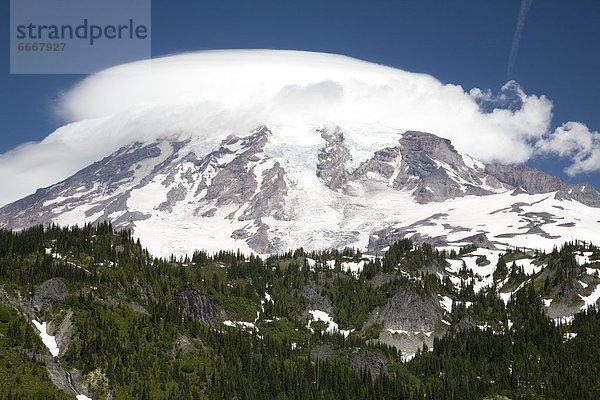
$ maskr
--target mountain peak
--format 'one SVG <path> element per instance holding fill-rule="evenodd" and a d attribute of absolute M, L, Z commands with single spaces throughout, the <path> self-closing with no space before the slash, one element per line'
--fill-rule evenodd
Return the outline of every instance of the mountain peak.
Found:
<path fill-rule="evenodd" d="M 394 239 L 410 236 L 417 242 L 428 241 L 443 246 L 463 243 L 469 237 L 484 237 L 491 247 L 512 246 L 550 248 L 557 242 L 573 237 L 586 237 L 598 227 L 584 215 L 592 210 L 582 203 L 599 207 L 598 192 L 586 185 L 572 186 L 531 168 L 487 165 L 457 152 L 450 141 L 425 132 L 409 131 L 387 136 L 389 145 L 376 148 L 378 137 L 360 142 L 360 136 L 335 124 L 328 124 L 305 135 L 306 140 L 299 140 L 288 132 L 293 127 L 260 125 L 245 135 L 229 134 L 214 146 L 193 138 L 185 140 L 165 139 L 128 145 L 60 182 L 0 209 L 0 224 L 13 230 L 53 222 L 64 224 L 96 223 L 109 219 L 115 227 L 132 228 L 160 255 L 191 252 L 196 248 L 213 249 L 234 248 L 261 253 L 269 253 L 302 246 L 306 249 L 352 246 L 378 251 L 384 249 Z M 483 225 L 480 218 L 492 221 Z"/>

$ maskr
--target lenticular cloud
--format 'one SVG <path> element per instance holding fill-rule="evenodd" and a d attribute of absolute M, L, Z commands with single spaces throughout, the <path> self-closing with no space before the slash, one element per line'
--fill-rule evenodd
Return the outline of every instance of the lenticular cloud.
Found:
<path fill-rule="evenodd" d="M 112 116 L 124 112 L 164 109 L 173 112 L 189 110 L 195 114 L 188 120 L 195 124 L 203 120 L 211 125 L 217 122 L 220 128 L 249 129 L 256 123 L 272 124 L 299 123 L 316 126 L 331 120 L 343 127 L 355 124 L 383 123 L 392 128 L 428 131 L 452 140 L 458 149 L 486 161 L 524 162 L 534 153 L 529 141 L 538 139 L 547 131 L 551 118 L 552 103 L 543 96 L 526 95 L 520 88 L 514 91 L 519 101 L 519 108 L 484 108 L 480 106 L 480 97 L 456 85 L 444 84 L 429 75 L 413 73 L 337 55 L 294 51 L 242 50 L 236 51 L 209 51 L 177 55 L 115 67 L 87 78 L 65 94 L 59 106 L 59 112 L 70 121 Z"/>
<path fill-rule="evenodd" d="M 58 129 L 41 142 L 24 145 L 0 156 L 0 178 L 16 183 L 10 189 L 0 194 L 0 206 L 61 180 L 128 143 L 174 136 L 216 139 L 228 134 L 244 134 L 264 123 L 275 130 L 293 126 L 295 131 L 311 134 L 315 128 L 333 122 L 348 131 L 366 132 L 377 141 L 380 130 L 422 130 L 450 139 L 458 150 L 486 162 L 520 163 L 528 160 L 539 151 L 554 151 L 554 146 L 541 146 L 537 143 L 552 141 L 552 134 L 548 132 L 552 116 L 552 103 L 546 97 L 526 94 L 516 82 L 509 82 L 498 94 L 476 88 L 466 91 L 460 85 L 444 84 L 430 75 L 408 72 L 339 55 L 293 51 L 265 50 L 228 50 L 187 53 L 121 65 L 87 77 L 62 95 L 56 109 L 68 124 Z M 34 160 L 44 159 L 43 165 Z"/>

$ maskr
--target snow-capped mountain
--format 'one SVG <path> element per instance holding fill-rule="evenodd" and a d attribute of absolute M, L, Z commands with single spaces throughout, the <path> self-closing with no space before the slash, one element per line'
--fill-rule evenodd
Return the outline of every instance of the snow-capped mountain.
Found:
<path fill-rule="evenodd" d="M 363 126 L 341 126 L 330 123 L 308 129 L 297 125 L 258 126 L 252 132 L 240 132 L 223 137 L 166 136 L 156 140 L 129 144 L 62 181 L 0 209 L 0 225 L 13 229 L 21 229 L 39 223 L 79 224 L 112 220 L 115 226 L 132 228 L 156 255 L 183 254 L 198 249 L 238 249 L 266 253 L 301 247 L 306 249 L 352 246 L 375 252 L 383 250 L 395 240 L 409 235 L 417 242 L 428 241 L 440 247 L 472 243 L 489 248 L 511 246 L 548 249 L 567 240 L 579 239 L 597 241 L 600 224 L 600 194 L 590 185 L 570 185 L 535 169 L 485 164 L 455 150 L 450 141 L 428 133 Z"/>

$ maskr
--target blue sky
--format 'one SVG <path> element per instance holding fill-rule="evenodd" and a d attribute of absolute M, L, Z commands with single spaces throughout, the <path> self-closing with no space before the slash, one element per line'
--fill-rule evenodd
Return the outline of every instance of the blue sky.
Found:
<path fill-rule="evenodd" d="M 468 90 L 473 87 L 497 91 L 507 80 L 507 64 L 520 5 L 520 1 L 349 1 L 179 1 L 155 0 L 152 4 L 152 54 L 157 56 L 194 50 L 248 48 L 294 49 L 338 53 L 411 71 L 431 74 L 443 82 L 457 84 Z M 512 78 L 518 81 L 528 94 L 544 95 L 554 102 L 554 126 L 569 121 L 582 121 L 592 130 L 600 130 L 600 104 L 597 98 L 600 93 L 600 0 L 561 1 L 555 0 L 534 0 L 527 17 Z M 67 89 L 82 79 L 83 75 L 9 75 L 9 38 L 5 29 L 0 45 L 4 56 L 0 60 L 0 152 L 4 152 L 24 142 L 41 140 L 63 122 L 55 116 L 53 107 L 60 91 Z M 555 158 L 535 159 L 529 164 L 571 181 L 587 181 L 600 188 L 600 173 L 588 173 L 569 178 L 562 172 L 569 162 Z M 4 1 L 0 7 L 3 27 L 9 25 L 9 2 Z"/>

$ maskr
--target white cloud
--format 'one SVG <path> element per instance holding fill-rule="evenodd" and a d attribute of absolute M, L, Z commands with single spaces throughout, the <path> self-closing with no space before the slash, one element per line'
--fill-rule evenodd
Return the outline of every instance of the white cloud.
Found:
<path fill-rule="evenodd" d="M 567 122 L 545 137 L 544 139 L 537 142 L 536 146 L 538 154 L 555 154 L 563 158 L 567 157 L 571 159 L 572 163 L 565 171 L 568 175 L 573 176 L 582 173 L 596 172 L 600 170 L 600 133 L 596 131 L 591 131 L 585 124 L 578 122 Z"/>
<path fill-rule="evenodd" d="M 537 142 L 547 135 L 552 115 L 552 103 L 546 97 L 526 94 L 515 82 L 509 82 L 497 95 L 476 88 L 467 92 L 459 85 L 443 84 L 432 76 L 404 71 L 337 55 L 291 51 L 255 50 L 228 50 L 189 53 L 122 65 L 90 76 L 63 94 L 56 107 L 59 114 L 72 123 L 57 130 L 40 143 L 26 145 L 0 156 L 0 180 L 17 181 L 14 186 L 0 194 L 0 205 L 15 200 L 42 187 L 57 182 L 127 143 L 173 135 L 215 138 L 231 133 L 246 133 L 261 124 L 302 127 L 307 135 L 326 122 L 332 121 L 350 132 L 353 128 L 384 125 L 390 129 L 427 131 L 450 139 L 458 150 L 487 162 L 521 163 L 535 155 Z M 378 131 L 371 130 L 376 141 Z"/>

